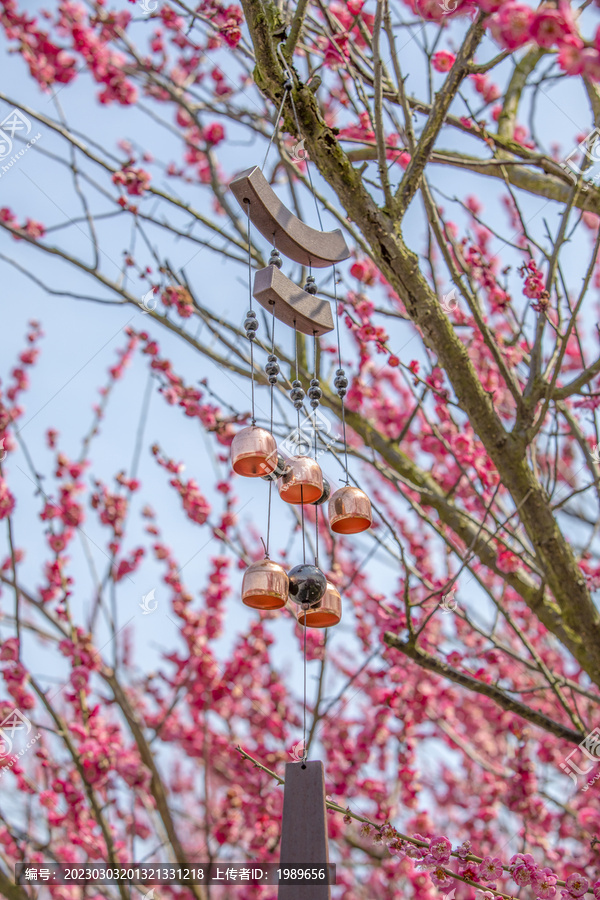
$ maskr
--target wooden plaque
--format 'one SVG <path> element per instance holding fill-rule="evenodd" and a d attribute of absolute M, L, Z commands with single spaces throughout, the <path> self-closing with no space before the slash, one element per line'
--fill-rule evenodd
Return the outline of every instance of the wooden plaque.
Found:
<path fill-rule="evenodd" d="M 286 764 L 280 863 L 280 868 L 308 868 L 329 864 L 324 772 L 322 761 L 309 761 L 303 764 L 299 762 Z M 331 900 L 330 885 L 316 883 L 309 885 L 280 885 L 278 889 L 278 900 Z"/>
<path fill-rule="evenodd" d="M 306 292 L 291 281 L 274 265 L 256 271 L 253 290 L 253 295 L 259 303 L 279 320 L 291 327 L 295 326 L 298 331 L 311 336 L 315 333 L 320 336 L 333 330 L 334 325 L 331 307 L 328 301 Z"/>
<path fill-rule="evenodd" d="M 288 210 L 271 187 L 258 165 L 246 170 L 230 183 L 230 187 L 239 204 L 247 215 L 247 205 L 246 201 L 250 201 L 250 219 L 261 234 L 271 242 L 283 255 L 296 262 L 316 268 L 327 267 L 349 258 L 350 252 L 340 228 L 330 232 L 322 232 L 308 226 Z"/>

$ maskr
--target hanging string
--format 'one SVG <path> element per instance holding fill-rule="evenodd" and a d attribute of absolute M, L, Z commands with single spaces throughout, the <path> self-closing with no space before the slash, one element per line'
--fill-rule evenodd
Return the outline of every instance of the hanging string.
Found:
<path fill-rule="evenodd" d="M 311 402 L 315 424 L 315 460 L 316 458 L 316 443 L 318 435 L 318 428 L 317 415 L 316 411 L 321 399 L 322 393 L 319 387 L 318 374 L 318 340 L 316 331 L 313 331 L 313 354 L 314 358 L 313 379 L 311 382 L 311 389 L 309 389 L 308 395 Z"/>
<path fill-rule="evenodd" d="M 302 135 L 295 103 L 291 89 L 293 82 L 292 73 L 283 54 L 281 48 L 284 42 L 280 42 L 277 49 L 288 79 L 290 86 L 289 94 L 291 102 L 297 134 L 300 141 L 302 141 Z M 306 169 L 311 191 L 314 201 L 320 228 L 323 231 L 323 226 L 321 216 L 313 183 L 309 162 L 307 157 L 306 162 Z"/>
<path fill-rule="evenodd" d="M 319 566 L 319 526 L 318 519 L 319 505 L 315 505 L 315 566 Z M 314 459 L 317 460 L 318 434 L 318 424 L 316 410 L 316 405 L 313 409 L 314 447 Z M 313 331 L 314 341 L 314 374 L 313 383 L 317 383 L 317 334 Z M 309 397 L 311 393 L 309 389 Z"/>
<path fill-rule="evenodd" d="M 272 346 L 271 357 L 268 362 L 267 369 L 270 385 L 270 431 L 273 435 L 274 415 L 274 388 L 279 368 L 275 358 L 275 305 L 273 302 L 272 329 Z M 266 558 L 269 558 L 271 519 L 272 490 L 273 480 L 269 479 L 268 509 L 267 524 L 267 533 Z"/>
<path fill-rule="evenodd" d="M 294 321 L 295 356 L 295 386 L 297 385 L 301 387 L 299 379 L 298 352 L 298 333 L 296 327 L 296 319 Z M 300 440 L 300 410 L 301 406 L 300 402 L 295 402 L 297 413 L 298 443 Z M 298 401 L 303 398 L 298 397 Z"/>
<path fill-rule="evenodd" d="M 249 308 L 245 322 L 246 335 L 250 342 L 251 380 L 251 394 L 252 416 L 251 420 L 253 427 L 256 423 L 255 412 L 255 391 L 254 354 L 253 350 L 256 331 L 258 328 L 258 322 L 256 318 L 256 314 L 253 309 L 252 284 L 252 258 L 250 216 L 250 202 L 246 200 L 247 204 L 247 229 L 248 251 L 248 274 Z"/>
<path fill-rule="evenodd" d="M 300 487 L 301 491 L 301 525 L 302 535 L 303 557 L 303 563 L 306 563 L 305 528 L 304 504 L 303 493 L 303 486 L 301 483 Z"/>
<path fill-rule="evenodd" d="M 348 459 L 346 433 L 344 398 L 348 384 L 348 380 L 342 367 L 339 315 L 337 307 L 337 275 L 335 265 L 333 265 L 333 274 L 334 300 L 336 316 L 336 327 L 338 351 L 338 367 L 334 381 L 337 392 L 341 400 L 343 435 L 343 440 L 345 463 L 345 484 L 349 485 Z"/>
<path fill-rule="evenodd" d="M 267 538 L 265 550 L 265 558 L 269 559 L 270 536 L 271 514 L 272 485 L 273 484 L 272 480 L 269 480 L 268 497 L 268 504 L 267 527 Z"/>
<path fill-rule="evenodd" d="M 319 505 L 315 505 L 315 513 L 316 517 L 315 522 L 315 566 L 318 567 L 319 565 L 319 523 L 318 521 Z"/>
<path fill-rule="evenodd" d="M 267 160 L 275 135 L 277 132 L 279 125 L 286 98 L 289 92 L 288 83 L 284 84 L 284 92 L 283 97 L 277 116 L 264 159 L 261 170 L 264 170 Z M 292 83 L 290 80 L 289 84 L 291 88 Z"/>
<path fill-rule="evenodd" d="M 303 673 L 304 689 L 303 712 L 303 756 L 302 761 L 303 767 L 306 762 L 307 758 L 306 727 L 307 697 L 307 663 L 306 640 L 307 625 L 306 622 L 306 611 L 304 611 L 304 625 L 303 648 Z"/>

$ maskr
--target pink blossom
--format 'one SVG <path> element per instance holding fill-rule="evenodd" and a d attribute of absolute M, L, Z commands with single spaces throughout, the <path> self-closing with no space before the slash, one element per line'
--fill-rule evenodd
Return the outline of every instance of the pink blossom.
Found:
<path fill-rule="evenodd" d="M 501 860 L 497 857 L 485 856 L 479 866 L 478 873 L 484 880 L 491 881 L 502 876 L 503 869 Z"/>
<path fill-rule="evenodd" d="M 9 638 L 4 641 L 0 647 L 0 661 L 17 661 L 19 654 L 19 643 L 17 638 Z"/>
<path fill-rule="evenodd" d="M 356 259 L 351 267 L 350 274 L 359 281 L 365 284 L 370 285 L 374 284 L 377 274 L 377 269 L 373 262 L 368 258 Z"/>
<path fill-rule="evenodd" d="M 0 521 L 11 514 L 15 506 L 15 500 L 7 485 L 5 480 L 0 476 Z"/>
<path fill-rule="evenodd" d="M 449 840 L 444 836 L 438 836 L 431 840 L 429 848 L 429 855 L 439 863 L 445 864 L 450 860 L 451 846 L 452 846 Z"/>
<path fill-rule="evenodd" d="M 515 882 L 521 886 L 527 885 L 531 883 L 532 877 L 536 870 L 535 862 L 531 854 L 517 854 L 511 858 L 509 868 Z"/>
<path fill-rule="evenodd" d="M 531 27 L 535 13 L 528 5 L 510 1 L 504 4 L 492 19 L 491 31 L 494 38 L 503 46 L 510 50 L 514 50 L 526 43 L 530 38 Z"/>
<path fill-rule="evenodd" d="M 556 886 L 557 878 L 548 867 L 542 869 L 538 869 L 532 878 L 532 886 L 540 900 L 552 900 L 556 893 Z"/>
<path fill-rule="evenodd" d="M 442 866 L 438 865 L 429 873 L 432 881 L 436 887 L 444 889 L 448 887 L 452 884 L 452 879 L 444 870 Z"/>
<path fill-rule="evenodd" d="M 548 48 L 561 43 L 566 39 L 573 37 L 575 28 L 572 12 L 569 5 L 562 0 L 557 8 L 546 6 L 540 6 L 535 13 L 531 28 L 531 36 L 540 46 Z"/>
<path fill-rule="evenodd" d="M 220 123 L 215 122 L 208 126 L 204 131 L 205 140 L 212 145 L 216 145 L 225 139 L 225 131 L 223 127 Z"/>
<path fill-rule="evenodd" d="M 437 51 L 432 58 L 432 64 L 435 70 L 439 72 L 448 72 L 452 67 L 456 58 L 454 54 L 448 51 Z"/>
<path fill-rule="evenodd" d="M 45 226 L 40 222 L 27 218 L 22 229 L 29 237 L 36 239 L 45 235 Z"/>
<path fill-rule="evenodd" d="M 588 879 L 578 873 L 572 873 L 566 880 L 566 887 L 569 894 L 575 898 L 583 896 L 588 889 L 589 885 Z"/>

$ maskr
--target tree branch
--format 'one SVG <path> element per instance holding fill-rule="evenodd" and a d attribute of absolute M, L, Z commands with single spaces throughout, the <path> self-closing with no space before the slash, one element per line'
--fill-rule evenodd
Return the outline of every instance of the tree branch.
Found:
<path fill-rule="evenodd" d="M 584 734 L 575 731 L 555 721 L 549 717 L 508 696 L 505 692 L 493 685 L 480 681 L 472 676 L 458 671 L 444 662 L 433 657 L 411 642 L 403 641 L 391 632 L 385 632 L 384 641 L 388 646 L 398 650 L 424 668 L 448 679 L 470 690 L 490 698 L 502 708 L 518 715 L 524 719 L 562 739 L 578 744 L 585 738 Z"/>

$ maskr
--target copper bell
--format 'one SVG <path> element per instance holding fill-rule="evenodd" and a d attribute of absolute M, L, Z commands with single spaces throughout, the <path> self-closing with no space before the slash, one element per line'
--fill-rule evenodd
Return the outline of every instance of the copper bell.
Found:
<path fill-rule="evenodd" d="M 371 502 L 364 492 L 353 486 L 346 485 L 335 492 L 329 501 L 328 510 L 331 530 L 336 533 L 343 534 L 352 534 L 359 533 L 369 528 L 372 523 Z"/>
<path fill-rule="evenodd" d="M 233 439 L 231 447 L 231 457 L 233 470 L 238 474 L 247 477 L 259 477 L 270 474 L 276 467 L 278 460 L 276 441 L 272 434 L 264 429 L 253 425 L 243 429 L 237 433 Z"/>
<path fill-rule="evenodd" d="M 280 565 L 268 559 L 263 560 L 253 563 L 245 570 L 242 583 L 242 600 L 245 605 L 254 609 L 269 610 L 275 610 L 284 607 L 288 596 L 288 575 Z"/>
<path fill-rule="evenodd" d="M 299 607 L 296 612 L 296 617 L 299 624 L 305 627 L 320 628 L 324 628 L 334 626 L 340 622 L 342 613 L 342 606 L 340 593 L 334 585 L 328 581 L 326 591 L 323 597 L 317 604 L 310 608 L 306 609 Z"/>
<path fill-rule="evenodd" d="M 291 504 L 310 504 L 320 499 L 323 493 L 323 477 L 319 464 L 309 456 L 297 456 L 289 459 L 286 471 L 279 480 L 279 493 L 282 499 Z"/>

